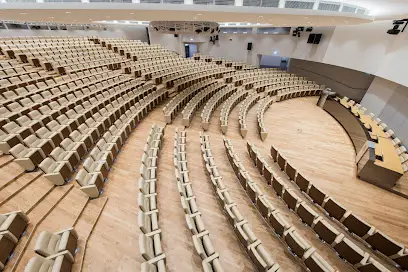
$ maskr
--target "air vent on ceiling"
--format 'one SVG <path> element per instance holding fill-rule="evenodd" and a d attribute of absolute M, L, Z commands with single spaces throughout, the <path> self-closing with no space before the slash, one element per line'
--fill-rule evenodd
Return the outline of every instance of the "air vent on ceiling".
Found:
<path fill-rule="evenodd" d="M 202 5 L 212 5 L 214 4 L 214 0 L 193 0 L 194 5 L 195 4 Z"/>
<path fill-rule="evenodd" d="M 132 1 L 130 0 L 90 0 L 88 1 L 92 3 L 99 2 L 105 2 L 110 3 L 108 2 L 117 3 L 132 3 Z M 65 0 L 63 0 L 63 2 L 68 2 Z M 81 2 L 80 0 L 79 2 Z"/>
<path fill-rule="evenodd" d="M 184 4 L 184 0 L 163 0 L 163 3 L 174 4 Z"/>
<path fill-rule="evenodd" d="M 345 5 L 344 4 L 342 9 L 341 12 L 354 13 L 356 12 L 356 7 L 349 6 Z"/>
<path fill-rule="evenodd" d="M 221 27 L 220 31 L 224 34 L 251 34 L 252 32 L 252 28 L 237 28 Z"/>
<path fill-rule="evenodd" d="M 318 10 L 330 11 L 334 11 L 338 12 L 340 8 L 340 4 L 334 3 L 328 3 L 320 2 L 318 8 Z"/>
<path fill-rule="evenodd" d="M 235 2 L 234 4 L 234 0 L 216 0 L 214 1 L 215 5 L 227 5 L 234 6 Z"/>
<path fill-rule="evenodd" d="M 260 6 L 261 4 L 261 0 L 244 0 L 243 2 L 243 6 Z"/>
<path fill-rule="evenodd" d="M 264 27 L 262 28 L 258 28 L 257 30 L 257 34 L 274 35 L 289 35 L 290 33 L 291 28 L 289 27 Z"/>
<path fill-rule="evenodd" d="M 286 1 L 285 4 L 285 8 L 303 9 L 313 9 L 314 2 L 304 1 Z"/>
<path fill-rule="evenodd" d="M 7 3 L 34 3 L 37 1 L 35 0 L 6 0 Z"/>
<path fill-rule="evenodd" d="M 361 8 L 357 9 L 357 12 L 355 13 L 360 14 L 365 14 L 367 10 L 366 9 L 362 9 Z"/>
<path fill-rule="evenodd" d="M 140 0 L 140 3 L 161 3 L 161 0 Z"/>
<path fill-rule="evenodd" d="M 276 7 L 276 9 L 279 5 L 279 0 L 262 0 L 261 2 L 261 6 L 264 7 Z"/>

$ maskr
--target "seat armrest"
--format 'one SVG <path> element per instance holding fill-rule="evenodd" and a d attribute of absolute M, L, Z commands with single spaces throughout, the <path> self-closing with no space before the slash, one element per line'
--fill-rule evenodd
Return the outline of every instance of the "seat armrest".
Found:
<path fill-rule="evenodd" d="M 63 255 L 63 256 L 68 258 L 72 263 L 74 262 L 74 258 L 71 253 L 67 250 L 60 252 L 53 255 L 51 255 L 45 258 L 48 259 L 56 259 L 58 257 Z"/>

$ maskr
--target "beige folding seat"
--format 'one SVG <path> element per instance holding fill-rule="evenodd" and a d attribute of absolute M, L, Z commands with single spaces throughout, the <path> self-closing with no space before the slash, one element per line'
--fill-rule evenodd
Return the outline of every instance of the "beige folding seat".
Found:
<path fill-rule="evenodd" d="M 404 153 L 407 153 L 407 148 L 406 150 L 405 146 L 401 146 L 397 148 L 396 147 L 397 154 L 400 155 Z"/>
<path fill-rule="evenodd" d="M 103 139 L 108 143 L 112 143 L 114 144 L 118 147 L 119 151 L 122 146 L 123 146 L 122 139 L 120 136 L 112 135 L 113 134 L 109 131 L 106 131 L 103 135 Z"/>
<path fill-rule="evenodd" d="M 35 95 L 30 96 L 31 99 L 36 105 L 41 106 L 47 104 L 50 99 L 51 101 L 51 99 L 53 95 L 51 93 L 51 97 L 47 98 L 47 99 L 42 97 L 42 96 L 38 94 L 33 94 Z"/>
<path fill-rule="evenodd" d="M 290 225 L 279 212 L 280 211 L 273 211 L 273 212 L 269 214 L 269 221 L 271 225 L 274 229 L 276 234 L 280 235 L 278 236 L 283 236 L 284 232 L 288 229 L 289 229 Z"/>
<path fill-rule="evenodd" d="M 278 152 L 272 145 L 271 147 L 271 156 L 276 163 L 277 160 Z"/>
<path fill-rule="evenodd" d="M 144 234 L 148 234 L 159 229 L 158 220 L 158 210 L 154 210 L 154 211 L 147 212 L 139 211 L 138 216 L 138 223 L 139 227 Z"/>
<path fill-rule="evenodd" d="M 19 116 L 21 116 L 21 114 L 16 112 L 12 112 L 5 107 L 4 106 L 0 106 L 0 118 L 3 119 L 11 121 L 15 120 Z"/>
<path fill-rule="evenodd" d="M 385 132 L 386 137 L 391 138 L 393 138 L 395 133 L 394 132 L 393 130 L 389 129 Z"/>
<path fill-rule="evenodd" d="M 365 272 L 374 272 L 372 271 L 379 272 L 385 272 L 390 271 L 390 270 L 381 264 L 381 263 L 370 257 L 366 263 L 358 267 L 358 271 Z"/>
<path fill-rule="evenodd" d="M 335 249 L 339 256 L 348 262 L 353 265 L 360 265 L 366 263 L 370 255 L 347 238 L 342 234 L 335 239 L 335 240 L 332 245 L 334 249 Z"/>
<path fill-rule="evenodd" d="M 401 143 L 400 139 L 396 137 L 397 138 L 392 139 L 392 142 L 396 148 L 401 144 Z"/>
<path fill-rule="evenodd" d="M 357 216 L 350 212 L 347 212 L 341 222 L 349 231 L 350 232 L 364 239 L 370 235 L 373 234 L 375 229 Z"/>
<path fill-rule="evenodd" d="M 52 159 L 48 157 L 43 160 L 39 166 L 44 173 L 45 173 L 44 177 L 51 181 L 53 184 L 58 185 L 64 185 L 66 181 L 70 179 L 70 177 L 72 174 L 72 170 L 71 170 L 68 162 L 66 161 L 61 161 L 57 162 Z"/>
<path fill-rule="evenodd" d="M 61 114 L 60 110 L 56 109 L 53 109 L 48 105 L 41 106 L 38 110 L 40 111 L 42 115 L 49 116 L 50 116 L 52 120 L 53 118 L 54 120 Z"/>
<path fill-rule="evenodd" d="M 51 143 L 53 147 L 54 148 L 59 145 L 62 141 L 63 140 L 63 136 L 59 133 L 50 131 L 47 127 L 42 127 L 36 131 L 36 135 L 40 138 L 43 139 L 47 139 L 51 140 Z"/>
<path fill-rule="evenodd" d="M 321 240 L 325 241 L 327 244 L 332 245 L 335 240 L 341 233 L 338 231 L 329 223 L 321 217 L 320 216 L 313 224 L 313 228 Z"/>
<path fill-rule="evenodd" d="M 48 156 L 52 151 L 54 147 L 53 144 L 50 139 L 41 139 L 34 135 L 31 135 L 29 136 L 23 140 L 24 143 L 27 147 L 32 148 L 38 149 L 42 154 L 44 158 L 45 157 Z"/>
<path fill-rule="evenodd" d="M 282 197 L 286 204 L 287 204 L 288 208 L 294 211 L 295 211 L 298 203 L 302 202 L 299 197 L 299 195 L 298 197 L 294 191 L 295 190 L 284 190 L 283 197 Z"/>
<path fill-rule="evenodd" d="M 130 136 L 132 129 L 131 131 L 131 126 L 129 124 L 125 123 L 124 123 L 120 120 L 116 120 L 114 123 L 114 124 L 118 130 L 124 130 L 126 134 L 126 139 Z"/>
<path fill-rule="evenodd" d="M 27 98 L 24 98 L 20 100 L 19 101 L 19 102 L 22 106 L 23 108 L 27 108 L 31 110 L 35 108 L 41 104 L 36 103 L 35 101 L 31 99 L 26 97 Z M 25 113 L 28 114 L 28 113 L 29 112 Z"/>
<path fill-rule="evenodd" d="M 84 162 L 83 165 L 84 169 L 86 169 L 88 173 L 100 172 L 104 178 L 105 179 L 107 178 L 109 171 L 109 166 L 108 166 L 106 161 L 95 161 L 92 157 L 88 157 Z"/>
<path fill-rule="evenodd" d="M 230 221 L 231 225 L 235 226 L 238 223 L 243 221 L 244 219 L 237 207 L 236 204 L 231 204 L 229 205 L 225 205 L 224 208 L 227 214 L 227 219 Z"/>
<path fill-rule="evenodd" d="M 85 122 L 86 117 L 82 114 L 77 112 L 72 109 L 69 109 L 65 114 L 68 119 L 76 120 L 74 121 L 79 125 Z"/>
<path fill-rule="evenodd" d="M 0 256 L 0 270 L 3 270 L 7 262 L 11 256 L 15 247 L 18 242 L 18 241 L 10 232 L 6 231 L 2 231 L 1 233 L 0 231 L 0 249 L 1 247 Z"/>
<path fill-rule="evenodd" d="M 17 144 L 17 145 L 10 149 L 9 151 L 11 155 L 15 158 L 14 162 L 15 162 L 21 166 L 21 167 L 27 171 L 33 171 L 41 162 L 45 157 L 41 151 L 41 150 L 34 148 L 28 148 L 21 144 Z"/>
<path fill-rule="evenodd" d="M 139 237 L 139 248 L 142 255 L 145 260 L 147 261 L 158 258 L 162 255 L 164 255 L 163 252 L 160 239 L 161 234 L 159 230 L 158 232 L 154 232 L 146 235 L 147 234 L 140 234 Z"/>
<path fill-rule="evenodd" d="M 335 272 L 336 270 L 320 256 L 317 252 L 313 252 L 309 257 L 304 260 L 304 262 L 306 266 L 310 271 L 311 272 Z"/>
<path fill-rule="evenodd" d="M 268 271 L 273 272 L 278 271 L 280 267 L 271 257 L 259 240 L 258 241 L 252 244 L 248 247 L 248 252 L 251 259 L 258 271 Z"/>
<path fill-rule="evenodd" d="M 30 259 L 30 260 L 25 268 L 24 272 L 32 272 L 55 271 L 71 271 L 73 264 L 74 260 L 68 252 L 69 251 L 64 251 L 57 254 L 50 256 L 46 258 L 40 256 L 36 256 Z"/>
<path fill-rule="evenodd" d="M 91 117 L 92 115 L 91 109 L 86 109 L 81 105 L 76 105 L 74 108 L 75 112 L 78 114 L 80 114 L 84 116 L 85 118 L 86 119 Z"/>
<path fill-rule="evenodd" d="M 107 143 L 102 137 L 96 144 L 101 151 L 108 151 L 112 153 L 113 158 L 115 158 L 118 153 L 119 150 L 115 143 Z"/>
<path fill-rule="evenodd" d="M 278 196 L 283 196 L 284 189 L 284 185 L 283 185 L 282 181 L 278 180 L 274 177 L 273 176 L 272 185 L 272 186 Z"/>
<path fill-rule="evenodd" d="M 386 256 L 391 257 L 397 257 L 397 254 L 403 252 L 404 247 L 403 245 L 398 243 L 386 235 L 379 231 L 376 231 L 376 232 L 365 239 L 366 242 L 371 245 L 372 249 L 377 250 Z"/>
<path fill-rule="evenodd" d="M 76 130 L 71 133 L 70 132 L 69 138 L 74 142 L 76 142 L 81 143 L 85 145 L 85 152 L 93 145 L 93 141 L 91 135 L 86 134 L 82 134 L 80 131 Z"/>
<path fill-rule="evenodd" d="M 103 116 L 100 112 L 97 112 L 93 114 L 93 118 L 96 122 L 101 123 L 104 125 L 104 129 L 106 130 L 107 129 L 111 126 L 111 123 L 109 117 L 107 117 Z"/>
<path fill-rule="evenodd" d="M 257 184 L 253 182 L 248 182 L 247 185 L 246 190 L 248 195 L 253 203 L 256 203 L 257 201 L 257 197 L 262 196 L 263 194 L 263 193 Z"/>
<path fill-rule="evenodd" d="M 346 209 L 339 204 L 330 197 L 328 198 L 327 198 L 323 204 L 323 208 L 326 210 L 329 215 L 339 221 L 342 219 L 346 212 Z"/>
<path fill-rule="evenodd" d="M 203 232 L 206 230 L 204 224 L 204 223 L 201 217 L 201 213 L 197 212 L 199 213 L 191 214 L 186 214 L 185 216 L 187 224 L 188 227 L 192 234 L 195 235 Z M 185 198 L 183 199 L 187 199 L 189 198 Z"/>
<path fill-rule="evenodd" d="M 60 162 L 63 161 L 68 163 L 68 167 L 70 168 L 70 171 L 74 171 L 76 167 L 80 161 L 80 159 L 79 155 L 77 151 L 67 151 L 62 148 L 58 146 L 50 153 L 50 157 L 53 158 L 56 162 Z"/>
<path fill-rule="evenodd" d="M 10 154 L 9 150 L 18 144 L 21 143 L 17 135 L 13 134 L 8 134 L 3 131 L 0 128 L 0 151 L 4 154 Z"/>
<path fill-rule="evenodd" d="M 235 224 L 235 228 L 234 229 L 242 245 L 246 248 L 250 247 L 252 245 L 258 241 L 250 226 L 246 220 L 242 220 L 242 221 Z"/>
<path fill-rule="evenodd" d="M 71 132 L 77 129 L 79 125 L 79 121 L 78 123 L 77 119 L 69 119 L 66 114 L 62 114 L 56 118 L 59 124 L 66 126 L 68 126 L 70 131 Z"/>
<path fill-rule="evenodd" d="M 97 146 L 96 146 L 91 150 L 90 154 L 92 158 L 96 161 L 106 161 L 107 164 L 109 168 L 112 166 L 114 159 L 113 155 L 111 154 L 113 153 L 108 150 L 99 150 L 101 149 Z"/>
<path fill-rule="evenodd" d="M 78 242 L 78 237 L 77 233 L 73 227 L 66 229 L 54 233 L 47 231 L 42 231 L 38 237 L 36 241 L 34 250 L 38 254 L 44 257 L 47 257 L 67 250 L 69 255 L 70 253 L 73 260 Z"/>
<path fill-rule="evenodd" d="M 289 247 L 294 254 L 303 260 L 310 256 L 314 251 L 315 249 L 310 245 L 308 243 L 294 228 L 291 228 L 284 232 L 284 238 Z"/>
<path fill-rule="evenodd" d="M 66 138 L 61 142 L 60 146 L 66 151 L 74 151 L 78 153 L 79 157 L 79 158 L 83 158 L 87 151 L 87 148 L 84 142 L 75 142 L 71 140 L 73 139 L 67 138 Z"/>
<path fill-rule="evenodd" d="M 296 183 L 302 192 L 308 193 L 309 189 L 310 183 L 302 174 L 298 173 L 295 179 L 295 183 Z M 319 205 L 321 205 L 320 203 Z"/>
<path fill-rule="evenodd" d="M 83 123 L 78 127 L 77 131 L 79 131 L 82 135 L 86 135 L 90 136 L 90 139 L 92 143 L 94 143 L 98 140 L 100 135 L 99 134 L 97 129 L 95 128 L 91 128 L 86 125 L 88 124 Z"/>
<path fill-rule="evenodd" d="M 202 261 L 202 264 L 204 272 L 222 272 L 224 271 L 222 267 L 219 258 L 219 254 L 217 253 L 215 253 L 213 254 Z"/>
<path fill-rule="evenodd" d="M 6 100 L 14 101 L 18 96 L 14 91 L 7 91 L 2 94 Z M 23 87 L 22 89 L 24 89 Z"/>
<path fill-rule="evenodd" d="M 19 239 L 25 230 L 28 224 L 29 220 L 29 219 L 24 212 L 20 211 L 14 211 L 12 212 L 7 213 L 3 214 L 0 214 L 0 233 L 6 232 L 7 231 L 14 239 L 15 240 L 19 240 Z"/>
<path fill-rule="evenodd" d="M 145 195 L 143 193 L 139 192 L 138 195 L 138 204 L 140 209 L 145 212 L 149 212 L 157 209 L 156 195 L 157 195 L 156 193 Z"/>
<path fill-rule="evenodd" d="M 12 102 L 14 103 L 11 103 L 6 106 L 11 112 L 15 112 L 20 114 L 21 115 L 25 115 L 31 110 L 28 108 L 24 107 L 20 104 L 16 102 Z"/>
<path fill-rule="evenodd" d="M 93 173 L 88 173 L 85 169 L 81 169 L 76 176 L 76 180 L 80 186 L 80 190 L 90 197 L 91 198 L 95 198 L 99 197 L 99 196 L 102 191 L 104 180 L 101 174 L 97 172 Z"/>
<path fill-rule="evenodd" d="M 147 167 L 143 164 L 141 164 L 140 169 L 140 174 L 142 178 L 146 181 L 157 181 L 157 171 L 156 167 Z"/>
<path fill-rule="evenodd" d="M 37 110 L 33 110 L 28 113 L 28 115 L 32 120 L 36 120 L 40 122 L 42 125 L 46 125 L 48 123 L 52 120 L 51 116 L 47 115 L 44 115 Z"/>
<path fill-rule="evenodd" d="M 2 127 L 4 131 L 8 133 L 8 134 L 12 134 L 17 136 L 22 143 L 23 141 L 23 140 L 32 134 L 32 131 L 27 127 L 21 127 L 14 122 L 9 122 Z"/>

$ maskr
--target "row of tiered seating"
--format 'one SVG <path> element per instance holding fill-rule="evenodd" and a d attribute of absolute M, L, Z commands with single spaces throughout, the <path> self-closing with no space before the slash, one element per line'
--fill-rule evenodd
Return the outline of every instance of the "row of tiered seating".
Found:
<path fill-rule="evenodd" d="M 197 53 L 193 55 L 193 58 L 196 60 L 203 60 L 206 62 L 213 62 L 217 64 L 218 65 L 222 65 L 226 67 L 232 67 L 236 70 L 249 70 L 257 68 L 255 67 L 254 66 L 243 62 L 231 61 L 225 60 L 222 58 L 218 58 L 211 56 L 205 56 L 198 53 Z"/>
<path fill-rule="evenodd" d="M 244 137 L 246 136 L 248 130 L 246 120 L 247 114 L 250 108 L 258 102 L 261 96 L 257 93 L 250 93 L 245 99 L 240 106 L 239 110 L 238 119 L 241 136 Z"/>
<path fill-rule="evenodd" d="M 316 251 L 304 237 L 292 226 L 286 221 L 277 208 L 273 206 L 256 183 L 252 181 L 251 177 L 240 160 L 233 147 L 231 140 L 224 138 L 224 144 L 228 158 L 239 181 L 243 188 L 262 216 L 270 225 L 274 231 L 274 232 L 280 239 L 291 251 L 297 258 L 297 260 L 309 270 L 313 272 L 316 271 L 335 271 Z"/>
<path fill-rule="evenodd" d="M 274 84 L 262 87 L 266 97 L 266 95 L 273 96 L 277 95 L 278 91 L 284 88 L 297 87 L 302 87 L 307 86 L 313 84 L 313 85 L 315 84 L 311 81 L 305 80 L 300 80 L 296 81 L 287 81 Z"/>
<path fill-rule="evenodd" d="M 138 201 L 140 209 L 138 215 L 138 223 L 139 227 L 142 232 L 139 236 L 139 246 L 141 254 L 146 261 L 142 264 L 141 271 L 146 272 L 154 271 L 163 272 L 166 270 L 165 265 L 166 260 L 163 251 L 161 243 L 161 237 L 162 231 L 158 223 L 159 211 L 157 208 L 157 193 L 156 189 L 158 161 L 164 133 L 164 128 L 153 124 L 143 150 L 142 161 L 140 169 L 140 176 L 138 181 L 139 189 Z"/>
<path fill-rule="evenodd" d="M 394 262 L 404 270 L 408 268 L 407 264 L 408 258 L 408 249 L 404 246 L 394 241 L 383 233 L 361 219 L 350 211 L 348 211 L 331 197 L 328 196 L 322 191 L 308 180 L 300 173 L 272 146 L 271 149 L 271 155 L 273 159 L 279 166 L 297 186 L 304 195 L 322 211 L 328 215 L 335 223 L 341 226 L 350 233 L 358 240 L 374 250 L 378 251 L 387 259 Z M 305 203 L 300 201 L 299 196 L 292 190 L 288 190 L 283 180 L 277 179 L 260 154 L 249 144 L 248 149 L 252 158 L 256 163 L 258 167 L 263 174 L 268 184 L 272 186 L 276 193 L 286 201 L 291 203 L 291 208 L 296 211 L 301 219 L 314 230 L 321 239 L 333 247 L 338 254 L 361 271 L 367 271 L 365 267 L 369 267 L 375 271 L 389 271 L 379 263 L 369 254 L 349 239 L 345 237 L 344 233 L 339 232 Z"/>
<path fill-rule="evenodd" d="M 204 103 L 219 92 L 221 92 L 225 89 L 226 85 L 226 84 L 222 82 L 216 81 L 216 82 L 198 93 L 189 101 L 185 107 L 182 112 L 182 116 L 183 120 L 182 120 L 184 127 L 188 127 L 193 117 L 195 111 Z"/>
<path fill-rule="evenodd" d="M 178 112 L 181 109 L 197 94 L 203 90 L 210 88 L 218 83 L 214 82 L 211 78 L 206 80 L 199 82 L 191 86 L 183 91 L 179 93 L 168 102 L 163 109 L 164 116 L 166 123 L 171 123 L 174 117 Z"/>
<path fill-rule="evenodd" d="M 220 124 L 222 133 L 224 134 L 227 132 L 228 128 L 228 121 L 229 115 L 234 107 L 240 102 L 242 101 L 248 96 L 249 92 L 247 90 L 240 88 L 226 100 L 222 106 L 220 116 Z"/>
<path fill-rule="evenodd" d="M 272 104 L 275 101 L 273 96 L 266 96 L 264 100 L 262 101 L 258 107 L 257 112 L 257 120 L 258 130 L 261 140 L 263 141 L 267 138 L 268 134 L 264 121 L 264 116 L 265 112 Z"/>
<path fill-rule="evenodd" d="M 181 199 L 181 204 L 185 213 L 186 222 L 188 227 L 191 232 L 194 246 L 197 252 L 200 256 L 202 260 L 202 265 L 205 272 L 211 272 L 209 271 L 219 272 L 224 271 L 219 261 L 219 254 L 215 251 L 209 236 L 210 236 L 210 232 L 206 229 L 194 195 L 188 169 L 188 160 L 186 152 L 186 131 L 180 131 L 177 129 L 175 134 L 174 143 L 174 149 L 173 153 L 174 159 L 175 173 L 177 180 L 177 185 Z"/>
<path fill-rule="evenodd" d="M 201 116 L 201 125 L 204 130 L 208 130 L 209 126 L 209 122 L 212 114 L 218 106 L 234 93 L 238 90 L 235 86 L 228 85 L 215 94 L 208 100 L 203 109 L 200 116 Z"/>
<path fill-rule="evenodd" d="M 200 139 L 202 155 L 206 166 L 208 176 L 212 183 L 214 191 L 218 198 L 217 199 L 222 209 L 223 209 L 228 220 L 232 226 L 240 242 L 250 257 L 254 265 L 258 271 L 276 271 L 280 270 L 280 266 L 272 259 L 270 255 L 256 236 L 247 220 L 244 219 L 237 206 L 234 202 L 228 190 L 224 185 L 222 177 L 219 172 L 212 154 L 209 136 L 200 133 Z M 213 268 L 214 269 L 208 271 L 221 271 Z"/>
<path fill-rule="evenodd" d="M 3 270 L 7 262 L 12 255 L 15 248 L 21 237 L 24 233 L 29 223 L 29 219 L 26 214 L 20 211 L 15 211 L 4 214 L 0 214 L 0 271 Z"/>
<path fill-rule="evenodd" d="M 205 70 L 207 71 L 203 71 L 196 73 L 190 74 L 186 74 L 182 76 L 180 76 L 178 80 L 173 81 L 173 85 L 170 87 L 174 86 L 174 90 L 181 91 L 185 89 L 198 82 L 208 79 L 218 79 L 223 77 L 223 73 L 230 71 L 231 71 L 232 68 L 221 68 L 211 69 L 209 68 Z"/>
<path fill-rule="evenodd" d="M 315 84 L 315 85 L 300 86 L 296 87 L 284 88 L 279 91 L 278 92 L 276 101 L 281 101 L 289 99 L 298 97 L 311 96 L 318 96 L 325 88 L 324 86 Z"/>
<path fill-rule="evenodd" d="M 274 84 L 288 82 L 299 81 L 303 81 L 303 78 L 298 77 L 296 76 L 284 74 L 277 74 L 273 76 L 264 76 L 256 78 L 249 78 L 240 82 L 243 84 L 234 84 L 239 86 L 243 85 L 246 89 L 250 89 L 254 88 L 257 92 L 262 92 L 266 87 L 271 85 Z"/>
<path fill-rule="evenodd" d="M 225 79 L 226 83 L 232 83 L 240 80 L 246 78 L 252 78 L 257 76 L 278 74 L 282 73 L 279 69 L 275 68 L 270 68 L 272 69 L 257 69 L 241 71 L 233 72 L 230 73 L 225 75 Z M 241 86 L 243 84 L 237 83 Z"/>
<path fill-rule="evenodd" d="M 74 261 L 76 251 L 77 253 L 78 235 L 74 228 L 68 228 L 54 233 L 47 231 L 41 232 L 35 244 L 35 248 L 34 250 L 37 255 L 30 259 L 24 271 L 29 272 L 56 271 L 71 271 Z"/>
<path fill-rule="evenodd" d="M 382 122 L 381 118 L 376 118 L 374 113 L 370 113 L 369 116 L 384 132 L 385 136 L 391 140 L 395 148 L 397 153 L 399 156 L 400 160 L 404 173 L 408 171 L 408 152 L 406 147 L 402 145 L 402 144 L 401 140 L 397 137 L 396 136 L 393 130 L 389 129 L 386 123 Z M 364 115 L 367 110 L 367 109 L 358 103 L 357 104 L 354 100 L 347 98 L 349 97 L 344 96 L 340 101 L 345 103 L 343 104 L 347 104 L 351 107 L 355 106 L 356 107 L 357 107 L 360 113 Z"/>

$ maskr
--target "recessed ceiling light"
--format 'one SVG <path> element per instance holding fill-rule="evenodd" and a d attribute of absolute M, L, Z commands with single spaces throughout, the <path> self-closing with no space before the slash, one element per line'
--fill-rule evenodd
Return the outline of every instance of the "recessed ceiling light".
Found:
<path fill-rule="evenodd" d="M 92 19 L 89 19 L 89 21 L 92 21 Z"/>
<path fill-rule="evenodd" d="M 128 14 L 132 15 L 135 13 L 132 12 Z"/>
<path fill-rule="evenodd" d="M 193 41 L 192 37 L 190 40 L 191 41 Z"/>
<path fill-rule="evenodd" d="M 54 19 L 56 17 L 49 17 L 50 19 Z"/>
<path fill-rule="evenodd" d="M 255 24 L 258 25 L 260 25 L 260 23 Z"/>
<path fill-rule="evenodd" d="M 72 13 L 68 11 L 64 13 L 69 14 Z"/>
<path fill-rule="evenodd" d="M 257 16 L 260 17 L 264 17 L 262 16 Z"/>
<path fill-rule="evenodd" d="M 203 14 L 198 14 L 196 15 L 201 16 Z"/>
<path fill-rule="evenodd" d="M 28 13 L 20 13 L 20 15 L 26 15 Z"/>

